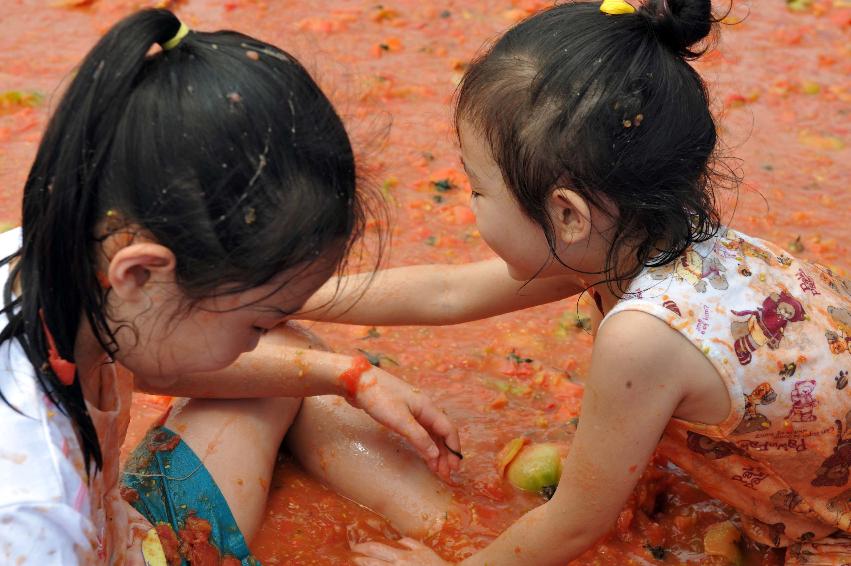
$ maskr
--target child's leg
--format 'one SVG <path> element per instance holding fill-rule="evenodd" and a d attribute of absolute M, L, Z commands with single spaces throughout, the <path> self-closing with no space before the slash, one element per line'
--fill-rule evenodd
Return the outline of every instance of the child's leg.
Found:
<path fill-rule="evenodd" d="M 199 496 L 197 488 L 205 483 L 193 481 L 207 472 L 214 482 L 213 492 L 220 491 L 246 542 L 253 539 L 263 518 L 270 479 L 280 444 L 298 414 L 290 440 L 293 451 L 307 469 L 340 493 L 383 514 L 406 534 L 424 534 L 440 527 L 452 497 L 443 484 L 402 440 L 341 399 L 332 396 L 309 399 L 300 414 L 301 399 L 276 398 L 235 400 L 190 400 L 177 404 L 165 424 L 166 429 L 178 434 L 183 442 L 176 448 L 169 438 L 158 438 L 153 431 L 128 462 L 129 487 L 140 492 L 144 500 L 138 506 L 149 506 L 146 516 L 154 522 L 169 522 L 179 527 L 187 504 L 195 504 L 194 499 L 208 499 L 209 490 Z M 319 341 L 299 328 L 287 325 L 273 336 L 283 345 L 311 348 L 325 348 Z M 185 462 L 182 475 L 174 473 L 181 461 Z M 152 482 L 155 476 L 164 480 L 156 487 Z M 228 521 L 225 513 L 221 522 L 226 530 Z M 159 499 L 173 498 L 162 505 Z"/>
<path fill-rule="evenodd" d="M 431 472 L 420 458 L 402 439 L 375 422 L 365 413 L 352 407 L 338 396 L 305 398 L 301 411 L 287 436 L 286 442 L 296 457 L 307 470 L 337 492 L 383 515 L 400 531 L 407 536 L 423 537 L 438 531 L 442 527 L 451 503 L 451 494 L 446 485 Z"/>
<path fill-rule="evenodd" d="M 227 564 L 251 565 L 256 563 L 247 544 L 259 530 L 264 513 L 270 480 L 280 443 L 299 409 L 301 399 L 267 398 L 239 400 L 178 400 L 164 425 L 154 427 L 126 462 L 122 482 L 122 494 L 155 528 L 168 564 L 213 564 L 227 555 Z M 151 563 L 159 563 L 150 555 Z"/>
<path fill-rule="evenodd" d="M 190 400 L 172 412 L 164 426 L 178 433 L 207 469 L 225 498 L 245 539 L 250 542 L 258 531 L 263 518 L 270 481 L 280 444 L 286 433 L 288 445 L 297 459 L 310 473 L 339 493 L 383 515 L 405 535 L 425 536 L 441 529 L 451 502 L 451 494 L 445 485 L 403 440 L 339 397 L 325 396 L 305 399 L 299 412 L 300 399 L 279 398 L 234 400 Z"/>
<path fill-rule="evenodd" d="M 228 504 L 235 520 L 246 541 L 251 541 L 259 530 L 264 513 L 272 473 L 281 442 L 297 413 L 302 399 L 282 398 L 236 400 L 190 400 L 181 407 L 175 407 L 165 424 L 167 428 L 181 435 L 182 440 L 189 446 L 211 475 Z"/>
<path fill-rule="evenodd" d="M 301 409 L 286 438 L 287 445 L 305 469 L 338 493 L 381 514 L 405 535 L 422 536 L 440 529 L 451 504 L 451 494 L 448 488 L 401 438 L 377 423 L 364 412 L 351 406 L 340 397 L 325 396 L 305 399 Z M 328 346 L 310 332 L 290 322 L 283 333 L 276 332 L 275 339 L 282 338 L 282 344 L 328 350 Z"/>

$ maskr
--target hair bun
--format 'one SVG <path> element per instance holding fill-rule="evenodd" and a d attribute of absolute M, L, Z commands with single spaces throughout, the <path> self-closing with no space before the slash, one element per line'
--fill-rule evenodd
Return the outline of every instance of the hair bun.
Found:
<path fill-rule="evenodd" d="M 715 20 L 712 15 L 712 7 L 711 0 L 649 0 L 639 9 L 639 13 L 649 20 L 659 40 L 680 55 L 684 57 L 695 57 L 700 55 L 703 51 L 695 51 L 690 48 L 705 38 L 710 34 Z"/>

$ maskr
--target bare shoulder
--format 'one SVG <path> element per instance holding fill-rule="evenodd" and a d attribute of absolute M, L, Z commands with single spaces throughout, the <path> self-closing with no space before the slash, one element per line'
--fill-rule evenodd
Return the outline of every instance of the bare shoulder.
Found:
<path fill-rule="evenodd" d="M 601 363 L 629 364 L 636 369 L 651 369 L 653 374 L 663 375 L 670 372 L 671 361 L 678 357 L 689 344 L 687 340 L 661 320 L 645 312 L 626 310 L 614 314 L 601 325 L 594 341 L 594 360 Z"/>
<path fill-rule="evenodd" d="M 606 382 L 608 376 L 629 374 L 632 378 L 632 386 L 673 389 L 672 393 L 681 398 L 674 416 L 691 421 L 712 424 L 720 423 L 729 415 L 730 402 L 727 386 L 709 359 L 690 341 L 663 321 L 647 313 L 638 311 L 623 311 L 611 317 L 600 329 L 595 340 L 592 364 L 600 371 L 594 373 Z"/>

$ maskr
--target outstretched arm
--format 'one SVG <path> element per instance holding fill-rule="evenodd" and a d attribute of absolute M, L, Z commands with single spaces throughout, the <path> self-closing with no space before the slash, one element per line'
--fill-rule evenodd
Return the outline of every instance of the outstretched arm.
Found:
<path fill-rule="evenodd" d="M 141 376 L 135 376 L 135 387 L 142 392 L 184 397 L 230 399 L 269 397 L 301 397 L 329 394 L 344 396 L 350 404 L 365 411 L 377 421 L 406 438 L 433 470 L 446 478 L 450 470 L 458 468 L 460 448 L 457 428 L 431 399 L 400 379 L 370 364 L 366 360 L 316 349 L 295 347 L 286 344 L 291 338 L 285 325 L 272 330 L 262 338 L 256 349 L 243 355 L 231 366 L 214 372 L 183 375 L 170 384 L 151 384 Z"/>
<path fill-rule="evenodd" d="M 563 565 L 580 555 L 610 530 L 652 455 L 665 428 L 683 397 L 669 348 L 682 347 L 681 339 L 663 323 L 643 313 L 626 312 L 613 317 L 601 330 L 598 336 L 576 436 L 564 464 L 561 480 L 555 495 L 549 502 L 527 513 L 484 549 L 462 562 L 462 566 L 480 566 Z M 352 549 L 365 555 L 354 560 L 361 566 L 405 565 L 434 566 L 447 564 L 423 544 L 404 538 L 403 543 L 409 550 L 396 549 L 376 543 L 355 544 Z"/>
<path fill-rule="evenodd" d="M 243 354 L 231 365 L 219 370 L 178 376 L 170 383 L 162 383 L 162 379 L 150 384 L 143 376 L 136 375 L 135 384 L 138 390 L 148 393 L 184 397 L 226 399 L 274 397 L 303 397 L 329 394 L 346 395 L 345 384 L 339 377 L 352 366 L 354 359 L 350 356 L 293 345 L 286 324 L 273 329 L 260 339 L 258 346 L 252 351 Z"/>
<path fill-rule="evenodd" d="M 572 276 L 564 276 L 535 279 L 529 282 L 518 281 L 510 277 L 507 266 L 501 258 L 472 263 L 453 265 L 420 265 L 403 267 L 331 279 L 310 299 L 296 316 L 303 319 L 378 326 L 405 325 L 448 325 L 482 319 L 555 301 L 577 294 L 584 289 Z"/>

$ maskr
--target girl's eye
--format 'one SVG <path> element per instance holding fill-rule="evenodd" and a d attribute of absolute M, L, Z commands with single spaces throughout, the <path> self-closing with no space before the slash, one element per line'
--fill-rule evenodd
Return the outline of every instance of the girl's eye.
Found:
<path fill-rule="evenodd" d="M 475 199 L 476 198 L 482 195 L 474 190 L 472 191 L 471 192 L 471 198 Z"/>

